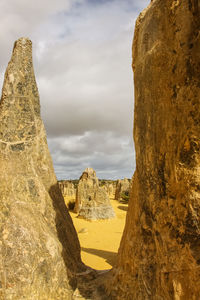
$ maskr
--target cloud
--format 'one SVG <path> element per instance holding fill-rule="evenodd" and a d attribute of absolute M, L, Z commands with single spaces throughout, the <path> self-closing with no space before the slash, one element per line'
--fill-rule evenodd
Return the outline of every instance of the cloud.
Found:
<path fill-rule="evenodd" d="M 19 36 L 29 36 L 33 42 L 33 54 L 35 71 L 41 99 L 42 116 L 47 130 L 49 147 L 52 155 L 56 172 L 58 178 L 75 178 L 79 177 L 84 168 L 90 166 L 95 168 L 100 177 L 111 178 L 131 177 L 135 164 L 132 138 L 133 116 L 133 78 L 131 66 L 131 48 L 135 21 L 138 14 L 150 1 L 144 0 L 133 1 L 129 0 L 57 0 L 31 1 L 19 0 L 2 0 L 0 4 L 0 12 L 1 26 L 0 39 L 2 44 L 0 62 L 0 71 L 3 76 L 7 62 L 10 58 L 13 43 Z"/>
<path fill-rule="evenodd" d="M 41 32 L 46 28 L 52 30 L 52 20 L 58 16 L 61 12 L 70 10 L 73 5 L 74 4 L 78 3 L 78 0 L 60 0 L 56 1 L 52 0 L 28 0 L 30 1 L 22 0 L 0 0 L 0 22 L 1 26 L 0 37 L 1 45 L 0 68 L 2 75 L 8 62 L 10 58 L 14 41 L 23 36 L 28 37 L 32 39 L 35 45 L 40 44 L 43 39 Z M 54 37 L 51 33 L 52 39 L 57 35 L 57 32 L 54 32 Z M 2 76 L 1 78 L 1 84 L 2 82 Z"/>
<path fill-rule="evenodd" d="M 96 132 L 87 132 L 82 136 L 73 136 L 69 137 L 64 140 L 63 137 L 50 139 L 50 145 L 54 159 L 55 169 L 59 178 L 79 178 L 84 169 L 89 166 L 94 168 L 100 178 L 111 178 L 115 179 L 125 177 L 130 177 L 130 169 L 132 173 L 134 166 L 134 156 L 132 151 L 133 145 L 128 138 L 121 139 L 121 137 L 116 138 L 110 131 L 105 134 L 100 134 Z M 121 171 L 121 175 L 119 174 L 119 170 Z M 66 174 L 68 170 L 69 174 Z"/>

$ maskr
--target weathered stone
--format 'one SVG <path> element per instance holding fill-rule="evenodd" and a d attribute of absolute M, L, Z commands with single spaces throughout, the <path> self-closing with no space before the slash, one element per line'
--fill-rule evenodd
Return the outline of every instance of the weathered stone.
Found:
<path fill-rule="evenodd" d="M 103 187 L 109 196 L 110 198 L 114 198 L 115 194 L 116 186 L 115 182 L 109 183 L 110 182 L 106 183 L 103 185 Z"/>
<path fill-rule="evenodd" d="M 11 60 L 8 65 L 5 76 L 0 107 L 0 229 L 0 299 L 10 300 L 15 299 L 37 300 L 54 299 L 71 299 L 72 289 L 76 283 L 74 274 L 85 270 L 85 266 L 81 263 L 79 242 L 70 217 L 64 203 L 63 198 L 58 186 L 47 144 L 45 130 L 40 115 L 39 97 L 32 64 L 32 44 L 30 40 L 22 38 L 15 43 Z"/>
<path fill-rule="evenodd" d="M 121 180 L 117 180 L 116 188 L 115 193 L 115 200 L 121 201 L 119 200 L 122 200 L 125 195 L 128 199 L 129 197 L 131 185 L 131 181 L 126 178 L 125 178 Z"/>
<path fill-rule="evenodd" d="M 103 188 L 99 186 L 98 178 L 96 176 L 96 172 L 91 168 L 87 168 L 83 173 L 80 178 L 79 183 L 77 189 L 75 209 L 75 212 L 79 214 L 79 216 L 89 220 L 104 219 L 109 219 L 114 217 L 115 215 L 114 211 L 110 203 L 110 200 L 107 193 Z"/>
<path fill-rule="evenodd" d="M 76 196 L 76 190 L 73 183 L 67 180 L 62 180 L 58 182 L 60 188 L 63 196 L 66 197 L 75 198 Z"/>
<path fill-rule="evenodd" d="M 200 163 L 200 17 L 200 1 L 190 0 L 174 1 L 170 0 L 166 1 L 154 0 L 150 5 L 139 17 L 136 24 L 135 35 L 133 46 L 133 63 L 135 86 L 135 109 L 134 136 L 136 152 L 136 169 L 123 238 L 120 246 L 117 265 L 112 272 L 112 279 L 106 283 L 111 299 L 152 299 L 159 300 L 174 299 L 179 300 L 200 299 Z"/>

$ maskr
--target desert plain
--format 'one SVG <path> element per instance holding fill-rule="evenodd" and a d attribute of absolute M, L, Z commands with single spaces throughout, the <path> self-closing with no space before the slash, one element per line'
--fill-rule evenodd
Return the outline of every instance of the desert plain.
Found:
<path fill-rule="evenodd" d="M 72 211 L 73 210 L 69 211 L 79 238 L 80 243 L 81 247 L 81 255 L 82 261 L 90 267 L 98 270 L 102 270 L 111 269 L 114 265 L 116 260 L 117 254 L 125 224 L 127 210 L 128 208 L 128 204 L 121 203 L 113 198 L 110 198 L 111 204 L 115 212 L 116 216 L 115 218 L 107 220 L 97 220 L 89 221 L 85 219 L 78 217 L 78 214 Z M 65 196 L 65 201 L 66 203 L 75 201 L 75 199 L 71 197 Z"/>

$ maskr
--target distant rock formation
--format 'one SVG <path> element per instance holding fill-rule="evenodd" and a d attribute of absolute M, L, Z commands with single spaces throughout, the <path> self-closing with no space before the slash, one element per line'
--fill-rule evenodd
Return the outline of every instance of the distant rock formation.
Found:
<path fill-rule="evenodd" d="M 200 2 L 193 0 L 171 1 L 173 0 L 163 1 L 154 0 L 145 11 L 141 13 L 136 23 L 135 34 L 133 46 L 133 64 L 135 87 L 135 106 L 134 137 L 136 153 L 136 168 L 125 228 L 118 255 L 118 261 L 116 267 L 110 272 L 111 280 L 106 279 L 108 298 L 118 300 L 125 299 L 140 300 L 175 300 L 200 299 L 200 30 Z"/>
<path fill-rule="evenodd" d="M 126 178 L 125 179 L 117 180 L 115 194 L 115 200 L 118 200 L 119 201 L 126 197 L 126 198 L 128 202 L 129 195 L 130 193 L 131 181 Z"/>
<path fill-rule="evenodd" d="M 58 182 L 59 186 L 63 196 L 66 197 L 75 198 L 76 196 L 76 191 L 75 187 L 73 183 L 67 180 L 62 180 Z"/>
<path fill-rule="evenodd" d="M 109 196 L 110 198 L 114 198 L 115 194 L 116 187 L 115 182 L 111 183 L 107 182 L 109 183 L 106 182 L 104 186 L 103 184 L 103 187 Z"/>
<path fill-rule="evenodd" d="M 70 217 L 64 203 L 62 195 L 58 186 L 47 144 L 45 130 L 40 115 L 39 96 L 34 74 L 32 62 L 32 42 L 24 37 L 15 42 L 11 60 L 7 66 L 0 105 L 0 227 L 0 299 L 30 300 L 67 299 L 72 299 L 72 281 L 74 289 L 74 274 L 85 270 L 85 266 L 81 263 L 79 242 Z"/>
<path fill-rule="evenodd" d="M 99 186 L 99 182 L 96 176 L 96 172 L 91 168 L 86 168 L 81 177 L 80 178 L 77 189 L 76 197 L 75 212 L 79 214 L 79 216 L 89 220 L 103 219 L 107 219 L 114 218 L 115 214 L 110 202 L 108 195 L 104 189 Z"/>

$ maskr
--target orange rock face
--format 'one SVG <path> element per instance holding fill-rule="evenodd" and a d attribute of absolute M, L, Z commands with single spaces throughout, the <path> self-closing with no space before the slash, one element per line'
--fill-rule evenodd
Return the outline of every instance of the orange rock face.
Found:
<path fill-rule="evenodd" d="M 200 6 L 199 1 L 164 1 L 154 0 L 149 6 L 139 17 L 136 24 L 135 35 L 133 46 L 133 64 L 135 88 L 135 104 L 134 137 L 136 152 L 136 169 L 125 229 L 119 252 L 117 265 L 112 272 L 112 278 L 107 284 L 107 290 L 110 295 L 111 299 L 164 299 L 200 299 L 200 30 Z"/>

